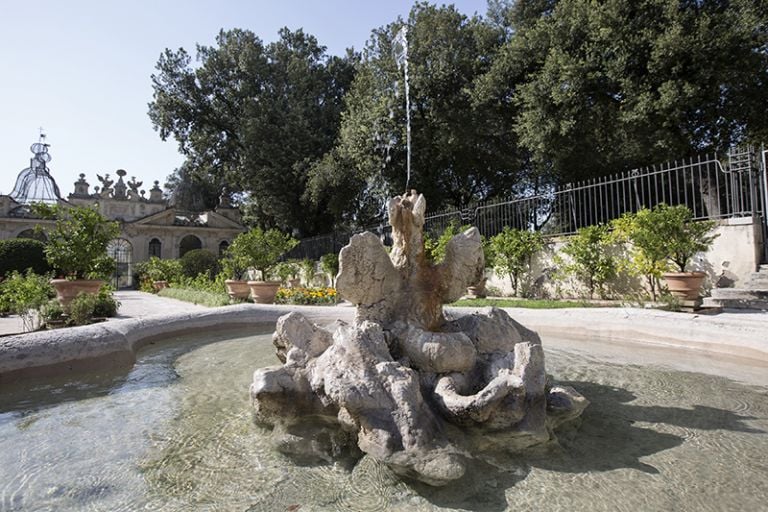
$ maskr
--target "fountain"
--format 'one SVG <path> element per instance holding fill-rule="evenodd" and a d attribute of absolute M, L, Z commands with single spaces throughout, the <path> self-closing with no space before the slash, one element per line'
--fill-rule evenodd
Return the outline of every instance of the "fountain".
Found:
<path fill-rule="evenodd" d="M 457 300 L 468 286 L 478 281 L 485 266 L 479 232 L 474 227 L 453 238 L 447 246 L 445 260 L 439 265 L 430 265 L 425 256 L 422 234 L 426 204 L 423 196 L 414 192 L 389 200 L 388 209 L 394 244 L 390 254 L 372 232 L 355 235 L 341 252 L 337 288 L 340 296 L 358 306 L 353 324 L 337 321 L 332 332 L 312 323 L 296 311 L 279 318 L 273 340 L 283 365 L 257 369 L 250 390 L 257 421 L 273 426 L 273 440 L 282 452 L 330 460 L 344 453 L 365 453 L 388 465 L 395 473 L 439 487 L 463 476 L 468 458 L 492 459 L 498 450 L 515 451 L 552 440 L 555 428 L 578 417 L 589 402 L 571 387 L 553 385 L 546 377 L 542 344 L 537 334 L 520 325 L 500 309 L 454 317 L 445 315 L 442 305 Z"/>

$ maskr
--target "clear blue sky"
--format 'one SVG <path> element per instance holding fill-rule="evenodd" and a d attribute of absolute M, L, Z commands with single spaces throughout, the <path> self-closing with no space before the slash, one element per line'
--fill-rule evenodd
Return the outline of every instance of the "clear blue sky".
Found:
<path fill-rule="evenodd" d="M 121 168 L 144 183 L 147 191 L 155 179 L 161 182 L 182 162 L 175 141 L 162 142 L 145 114 L 152 95 L 150 76 L 163 49 L 184 47 L 194 55 L 195 43 L 210 45 L 220 29 L 241 28 L 250 29 L 266 42 L 275 40 L 280 27 L 301 28 L 317 37 L 330 54 L 342 54 L 346 47 L 361 49 L 373 29 L 407 15 L 413 2 L 402 0 L 240 0 L 138 0 L 128 1 L 106 0 L 0 0 L 0 193 L 11 193 L 17 174 L 29 165 L 29 146 L 38 140 L 40 126 L 46 132 L 52 158 L 49 167 L 65 198 L 71 191 L 79 173 L 85 173 L 91 186 L 99 185 L 95 174 L 112 173 Z M 486 14 L 486 0 L 460 0 L 453 2 L 463 14 Z"/>

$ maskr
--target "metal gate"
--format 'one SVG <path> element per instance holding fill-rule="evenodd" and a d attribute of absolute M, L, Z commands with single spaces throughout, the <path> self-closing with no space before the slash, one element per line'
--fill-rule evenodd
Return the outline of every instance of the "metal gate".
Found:
<path fill-rule="evenodd" d="M 768 171 L 765 164 L 768 159 L 768 151 L 763 144 L 758 150 L 755 146 L 747 146 L 731 149 L 728 154 L 728 172 L 732 178 L 738 176 L 740 180 L 746 179 L 749 191 L 738 199 L 747 203 L 753 219 L 759 219 L 762 233 L 762 263 L 768 262 Z"/>
<path fill-rule="evenodd" d="M 116 265 L 112 280 L 112 284 L 115 289 L 119 289 L 133 286 L 132 279 L 132 244 L 126 239 L 119 238 L 111 241 L 107 249 L 108 255 L 115 260 Z"/>

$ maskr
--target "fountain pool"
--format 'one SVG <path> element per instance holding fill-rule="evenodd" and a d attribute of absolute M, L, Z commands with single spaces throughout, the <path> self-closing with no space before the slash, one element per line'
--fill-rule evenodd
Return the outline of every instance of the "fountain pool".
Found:
<path fill-rule="evenodd" d="M 722 370 L 710 360 L 706 365 L 715 371 L 755 376 L 749 384 L 714 375 L 685 371 L 669 366 L 673 357 L 695 368 L 695 358 L 666 348 L 656 361 L 631 364 L 638 351 L 627 348 L 619 358 L 615 346 L 594 342 L 590 347 L 581 342 L 577 353 L 568 342 L 544 340 L 548 371 L 559 381 L 577 387 L 591 402 L 577 434 L 559 433 L 558 442 L 489 463 L 472 464 L 459 484 L 436 489 L 416 482 L 405 482 L 372 458 L 323 464 L 308 464 L 291 460 L 273 450 L 266 430 L 253 424 L 248 388 L 254 367 L 278 364 L 270 338 L 273 326 L 263 325 L 258 331 L 178 337 L 140 350 L 135 366 L 122 372 L 98 373 L 5 385 L 0 394 L 0 511 L 33 510 L 301 510 L 553 510 L 654 510 L 763 510 L 768 502 L 768 371 L 743 365 Z"/>

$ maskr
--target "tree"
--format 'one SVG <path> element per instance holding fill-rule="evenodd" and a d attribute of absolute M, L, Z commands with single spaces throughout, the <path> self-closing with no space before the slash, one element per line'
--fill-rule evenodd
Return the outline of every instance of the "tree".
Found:
<path fill-rule="evenodd" d="M 502 232 L 490 238 L 490 248 L 494 257 L 494 267 L 498 271 L 509 276 L 515 296 L 519 296 L 521 280 L 524 274 L 530 273 L 533 256 L 544 248 L 544 239 L 540 232 L 536 232 L 505 227 Z"/>
<path fill-rule="evenodd" d="M 599 292 L 600 296 L 604 296 L 605 290 L 604 285 L 616 276 L 617 263 L 610 249 L 613 242 L 607 225 L 597 225 L 578 229 L 576 235 L 570 237 L 561 252 L 569 257 L 568 261 L 559 260 L 564 274 L 572 274 L 586 286 L 590 298 L 594 297 L 595 290 Z"/>
<path fill-rule="evenodd" d="M 724 150 L 735 143 L 761 139 L 768 135 L 768 120 L 758 112 L 768 99 L 768 29 L 768 5 L 757 0 L 700 0 L 696 1 L 654 0 L 589 2 L 585 0 L 535 1 L 515 3 L 519 15 L 529 6 L 533 14 L 541 7 L 539 17 L 524 15 L 483 81 L 483 99 L 496 98 L 519 107 L 516 130 L 522 146 L 531 152 L 535 166 L 564 183 L 710 150 Z"/>
<path fill-rule="evenodd" d="M 165 50 L 157 64 L 157 73 L 152 76 L 154 95 L 149 107 L 150 119 L 163 140 L 174 136 L 187 159 L 184 169 L 189 180 L 211 181 L 234 192 L 245 193 L 257 225 L 298 231 L 304 235 L 329 230 L 330 221 L 321 204 L 316 206 L 303 199 L 310 165 L 330 150 L 336 137 L 343 98 L 354 73 L 355 55 L 349 52 L 344 58 L 326 56 L 325 49 L 310 34 L 283 28 L 277 41 L 266 45 L 250 31 L 237 29 L 219 32 L 215 47 L 197 46 L 198 66 L 193 67 L 190 55 L 183 48 L 177 51 Z"/>
<path fill-rule="evenodd" d="M 474 201 L 480 201 L 509 192 L 515 187 L 524 158 L 518 153 L 506 106 L 489 102 L 476 104 L 473 92 L 478 78 L 489 69 L 494 53 L 506 36 L 503 30 L 476 16 L 468 18 L 451 6 L 437 7 L 421 2 L 413 7 L 408 21 L 409 59 L 412 137 L 412 173 L 410 185 L 426 195 L 435 209 L 445 206 L 463 207 Z M 403 73 L 397 67 L 393 54 L 393 39 L 405 22 L 399 20 L 374 31 L 363 53 L 363 59 L 346 100 L 346 109 L 342 117 L 338 143 L 330 155 L 313 167 L 310 183 L 311 197 L 317 201 L 330 197 L 335 197 L 337 219 L 362 225 L 371 222 L 378 209 L 364 201 L 372 196 L 379 201 L 393 193 L 402 193 L 406 186 L 406 123 Z"/>

